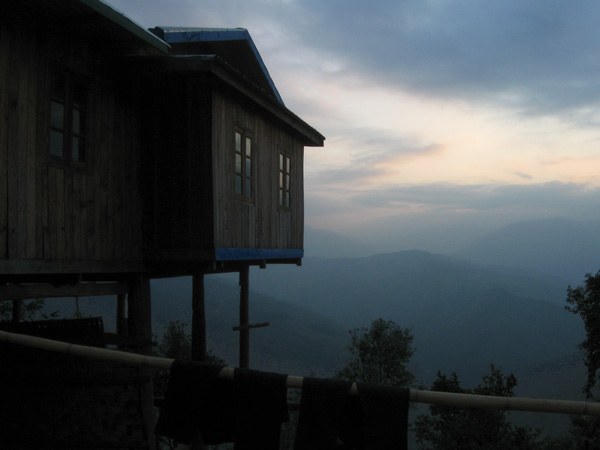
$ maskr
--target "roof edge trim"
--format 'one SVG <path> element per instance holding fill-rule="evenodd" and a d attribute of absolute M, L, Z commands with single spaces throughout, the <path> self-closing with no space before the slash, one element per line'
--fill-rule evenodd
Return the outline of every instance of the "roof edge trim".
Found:
<path fill-rule="evenodd" d="M 165 54 L 169 54 L 170 45 L 166 42 L 155 35 L 138 24 L 123 13 L 102 0 L 79 0 L 84 4 L 99 14 L 105 17 L 128 31 L 143 41 Z"/>

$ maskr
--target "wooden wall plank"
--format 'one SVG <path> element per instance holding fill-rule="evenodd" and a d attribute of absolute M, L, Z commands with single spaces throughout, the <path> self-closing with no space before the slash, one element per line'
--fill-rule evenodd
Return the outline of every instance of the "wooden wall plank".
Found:
<path fill-rule="evenodd" d="M 24 256 L 27 258 L 34 258 L 39 255 L 36 254 L 37 244 L 36 240 L 37 234 L 36 230 L 38 209 L 37 201 L 36 188 L 38 181 L 37 176 L 36 143 L 38 87 L 40 83 L 38 77 L 39 53 L 37 42 L 37 35 L 31 28 L 31 22 L 27 30 L 30 37 L 29 41 L 28 64 L 26 115 L 26 132 L 25 155 L 26 165 L 24 170 L 25 174 L 26 192 L 23 196 L 25 197 L 25 232 L 26 230 L 25 243 L 26 247 Z"/>
<path fill-rule="evenodd" d="M 47 56 L 47 43 L 43 36 L 38 38 L 38 53 L 40 59 L 37 66 L 37 91 L 36 96 L 37 102 L 35 115 L 36 117 L 34 125 L 35 133 L 35 146 L 34 150 L 35 156 L 35 176 L 36 182 L 35 189 L 36 203 L 35 226 L 35 258 L 39 259 L 44 258 L 45 252 L 45 241 L 47 226 L 47 170 L 46 170 L 48 154 L 47 153 L 47 131 L 49 128 L 49 115 L 47 99 L 48 97 L 48 89 L 47 82 L 49 73 L 47 64 L 45 63 Z"/>
<path fill-rule="evenodd" d="M 109 112 L 105 105 L 107 100 L 104 82 L 101 82 L 100 88 L 96 99 L 98 103 L 97 115 L 93 118 L 97 121 L 97 131 L 96 135 L 97 143 L 95 150 L 95 158 L 94 177 L 96 181 L 96 188 L 94 193 L 96 204 L 96 220 L 95 259 L 108 259 L 108 210 L 107 206 L 108 200 L 107 170 L 109 147 L 109 131 L 108 127 L 109 117 Z"/>
<path fill-rule="evenodd" d="M 70 246 L 70 259 L 83 259 L 83 256 L 81 246 L 81 239 L 84 217 L 82 207 L 82 184 L 81 180 L 86 176 L 79 173 L 72 173 L 71 203 L 72 202 L 70 210 L 73 212 L 70 214 L 71 228 L 70 233 L 67 235 Z"/>
<path fill-rule="evenodd" d="M 19 258 L 18 223 L 19 201 L 18 197 L 19 153 L 19 122 L 20 116 L 19 112 L 22 107 L 20 103 L 20 91 L 21 85 L 20 81 L 23 70 L 22 62 L 24 50 L 23 42 L 17 31 L 13 29 L 11 33 L 11 51 L 9 63 L 8 100 L 8 119 L 7 136 L 8 140 L 7 149 L 7 174 L 8 196 L 8 245 L 7 258 Z"/>
<path fill-rule="evenodd" d="M 9 87 L 11 40 L 11 34 L 1 17 L 0 20 L 0 259 L 4 259 L 8 257 L 8 174 L 8 145 L 9 91 Z"/>

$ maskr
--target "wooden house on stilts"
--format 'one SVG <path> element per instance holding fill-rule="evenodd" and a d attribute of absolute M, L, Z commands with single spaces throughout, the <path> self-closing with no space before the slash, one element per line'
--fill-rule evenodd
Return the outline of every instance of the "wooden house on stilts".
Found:
<path fill-rule="evenodd" d="M 206 356 L 203 276 L 221 272 L 240 272 L 240 366 L 248 366 L 248 272 L 250 265 L 299 264 L 303 255 L 303 154 L 305 146 L 322 146 L 325 138 L 285 106 L 247 30 L 240 29 L 166 28 L 144 29 L 101 0 L 15 0 L 4 5 L 0 18 L 0 303 L 12 305 L 13 327 L 22 321 L 22 304 L 25 299 L 61 297 L 114 296 L 117 304 L 117 333 L 94 333 L 93 345 L 113 344 L 141 353 L 151 352 L 151 278 L 193 276 L 193 358 L 201 360 Z M 78 448 L 151 448 L 153 423 L 151 378 L 140 368 L 134 375 L 121 369 L 89 364 L 86 372 L 78 362 L 50 360 L 2 345 L 0 377 L 0 424 L 13 423 L 0 434 L 0 447 L 7 448 L 15 441 L 61 448 L 68 442 Z M 73 397 L 73 385 L 106 387 L 113 378 L 121 391 L 82 400 L 96 412 L 89 419 Z M 80 322 L 66 340 L 89 343 L 90 330 L 98 325 Z M 116 410 L 135 411 L 143 431 L 133 430 L 135 420 L 119 419 L 123 430 L 110 424 Z M 18 391 L 32 392 L 10 411 L 8 406 Z M 80 426 L 53 426 L 66 417 L 76 417 Z M 95 407 L 112 394 L 114 407 Z M 33 371 L 27 364 L 44 360 L 47 365 Z M 59 364 L 69 365 L 68 377 Z M 47 327 L 35 331 L 41 335 L 50 331 Z M 61 401 L 49 392 L 60 392 Z"/>

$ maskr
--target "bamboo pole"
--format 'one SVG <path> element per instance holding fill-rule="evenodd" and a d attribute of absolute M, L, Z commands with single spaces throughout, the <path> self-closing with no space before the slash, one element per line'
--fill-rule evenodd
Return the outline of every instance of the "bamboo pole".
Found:
<path fill-rule="evenodd" d="M 600 403 L 594 402 L 512 397 L 498 397 L 411 389 L 409 399 L 413 402 L 468 409 L 494 409 L 567 414 L 600 416 Z M 174 360 L 170 359 L 136 354 L 115 350 L 91 347 L 55 341 L 43 338 L 0 331 L 0 342 L 4 342 L 94 359 L 144 366 L 156 369 L 169 370 Z M 290 375 L 287 379 L 287 388 L 302 389 L 303 377 Z M 235 369 L 230 367 L 224 367 L 219 374 L 219 377 L 233 379 Z M 351 393 L 357 394 L 356 384 L 353 383 Z"/>

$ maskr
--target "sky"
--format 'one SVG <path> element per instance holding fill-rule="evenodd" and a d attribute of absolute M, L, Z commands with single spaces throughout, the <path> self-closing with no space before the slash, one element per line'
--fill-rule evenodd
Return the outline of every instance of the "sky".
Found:
<path fill-rule="evenodd" d="M 417 249 L 448 253 L 482 234 L 517 221 L 561 217 L 587 221 L 600 219 L 600 3 L 586 0 L 491 0 L 106 0 L 142 26 L 244 27 L 249 31 L 287 107 L 326 136 L 325 147 L 305 150 L 305 225 L 358 238 L 375 251 Z"/>

